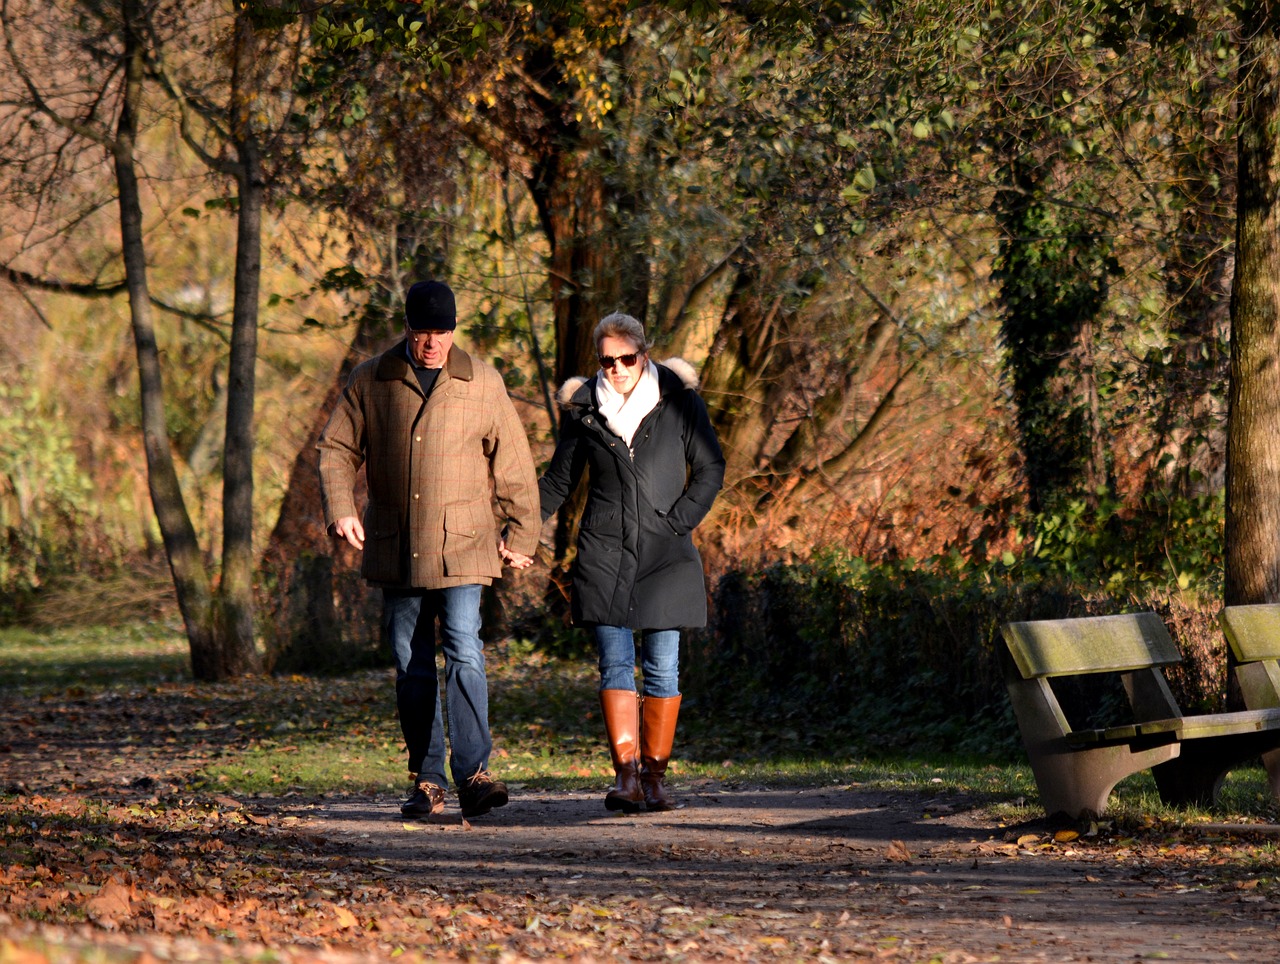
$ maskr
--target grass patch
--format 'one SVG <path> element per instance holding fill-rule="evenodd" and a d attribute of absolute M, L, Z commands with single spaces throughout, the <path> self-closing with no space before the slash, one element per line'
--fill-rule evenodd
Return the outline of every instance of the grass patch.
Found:
<path fill-rule="evenodd" d="M 69 736 L 110 734 L 123 705 L 137 722 L 121 739 L 130 752 L 165 754 L 175 745 L 199 756 L 189 779 L 191 788 L 274 796 L 401 792 L 405 783 L 404 754 L 394 706 L 393 670 L 386 668 L 335 678 L 285 676 L 196 685 L 191 682 L 186 640 L 169 625 L 147 623 L 108 628 L 0 631 L 0 706 L 15 717 L 39 706 L 50 728 L 65 727 Z M 1012 825 L 1042 817 L 1032 776 L 1024 761 L 962 757 L 954 754 L 866 756 L 824 736 L 820 719 L 807 729 L 794 719 L 785 727 L 769 728 L 758 716 L 702 713 L 697 692 L 687 693 L 670 774 L 683 786 L 857 786 L 919 794 L 966 794 Z M 494 774 L 515 785 L 548 790 L 604 788 L 613 779 L 598 705 L 596 668 L 590 659 L 555 659 L 517 640 L 488 647 Z M 1108 817 L 1118 823 L 1276 820 L 1277 808 L 1260 767 L 1235 770 L 1226 780 L 1219 805 L 1207 811 L 1161 804 L 1149 774 L 1138 774 L 1118 785 Z"/>
<path fill-rule="evenodd" d="M 63 691 L 70 687 L 97 687 L 135 683 L 158 683 L 191 679 L 189 648 L 181 629 L 161 622 L 146 622 L 122 625 L 34 630 L 19 628 L 0 628 L 0 690 L 26 695 Z"/>

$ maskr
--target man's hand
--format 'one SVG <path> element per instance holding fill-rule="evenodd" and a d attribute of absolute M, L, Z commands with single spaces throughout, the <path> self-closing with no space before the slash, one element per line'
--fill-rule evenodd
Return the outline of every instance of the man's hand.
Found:
<path fill-rule="evenodd" d="M 501 540 L 499 547 L 499 551 L 504 563 L 514 569 L 521 570 L 532 566 L 534 558 L 515 552 L 507 547 L 505 540 Z"/>
<path fill-rule="evenodd" d="M 361 521 L 353 515 L 336 520 L 330 527 L 330 535 L 335 538 L 345 539 L 351 545 L 358 550 L 363 550 L 365 535 Z"/>

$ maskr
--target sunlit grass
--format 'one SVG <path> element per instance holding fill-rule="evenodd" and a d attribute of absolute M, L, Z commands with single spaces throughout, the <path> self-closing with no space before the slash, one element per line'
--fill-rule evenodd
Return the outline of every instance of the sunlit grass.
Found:
<path fill-rule="evenodd" d="M 287 676 L 193 685 L 185 639 L 170 625 L 138 624 L 124 627 L 37 631 L 0 630 L 0 699 L 73 698 L 89 705 L 121 696 L 152 701 L 178 731 L 209 747 L 208 759 L 190 779 L 193 787 L 240 795 L 399 794 L 406 785 L 405 756 L 395 710 L 393 672 L 388 668 L 336 678 Z M 790 727 L 774 731 L 750 716 L 703 719 L 694 693 L 686 704 L 669 773 L 676 787 L 850 786 L 944 797 L 962 795 L 1010 825 L 1043 818 L 1031 772 L 1023 761 L 971 759 L 953 755 L 865 757 L 833 745 L 823 752 L 823 734 Z M 514 786 L 550 790 L 600 790 L 610 785 L 612 774 L 598 702 L 596 668 L 590 659 L 562 660 L 545 657 L 523 642 L 508 642 L 488 647 L 493 738 L 492 772 Z M 1149 773 L 1132 776 L 1117 786 L 1106 817 L 1118 825 L 1276 820 L 1278 811 L 1261 767 L 1233 771 L 1224 785 L 1219 804 L 1210 809 L 1170 807 L 1160 801 Z"/>
<path fill-rule="evenodd" d="M 188 643 L 180 628 L 159 622 L 38 631 L 16 628 L 0 629 L 0 689 L 32 694 L 64 690 L 69 687 L 161 682 L 191 678 Z"/>

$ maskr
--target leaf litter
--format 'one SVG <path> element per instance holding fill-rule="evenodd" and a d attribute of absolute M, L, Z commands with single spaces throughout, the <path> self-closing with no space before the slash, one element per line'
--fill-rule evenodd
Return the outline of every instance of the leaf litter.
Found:
<path fill-rule="evenodd" d="M 955 962 L 1021 959 L 1035 947 L 1060 960 L 1178 956 L 1175 932 L 1224 957 L 1275 948 L 1280 896 L 1274 839 L 1265 828 L 1184 826 L 1152 820 L 1139 827 L 1030 825 L 1004 829 L 980 799 L 923 797 L 846 787 L 778 791 L 701 781 L 681 812 L 616 820 L 604 812 L 594 791 L 528 791 L 515 794 L 508 812 L 473 821 L 405 822 L 387 795 L 281 793 L 240 798 L 199 784 L 200 768 L 257 736 L 200 714 L 201 729 L 171 713 L 174 703 L 142 690 L 129 700 L 76 697 L 68 707 L 4 698 L 0 710 L 6 741 L 0 760 L 0 964 L 93 960 L 292 961 L 401 960 L 668 960 L 852 959 Z M 245 682 L 243 692 L 220 691 L 230 713 L 264 696 L 262 684 Z M 1134 925 L 1137 916 L 1178 921 L 1161 943 Z M 121 706 L 132 721 L 122 736 Z M 143 727 L 148 738 L 122 742 Z M 1107 915 L 1119 903 L 1128 916 Z M 1089 914 L 1087 934 L 1075 925 Z"/>

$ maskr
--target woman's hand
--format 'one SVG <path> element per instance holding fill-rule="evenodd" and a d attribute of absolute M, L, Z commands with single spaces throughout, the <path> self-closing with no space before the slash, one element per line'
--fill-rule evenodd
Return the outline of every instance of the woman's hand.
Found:
<path fill-rule="evenodd" d="M 504 539 L 500 542 L 499 549 L 499 553 L 505 564 L 516 570 L 522 570 L 532 566 L 534 560 L 532 557 L 515 552 L 508 548 Z"/>

